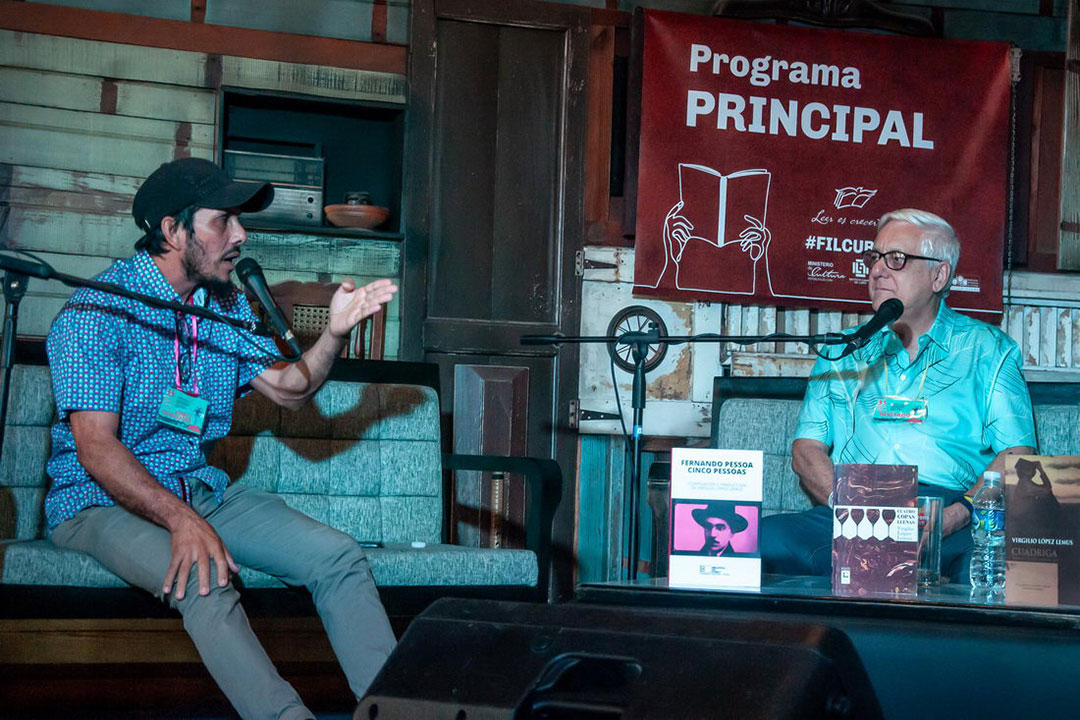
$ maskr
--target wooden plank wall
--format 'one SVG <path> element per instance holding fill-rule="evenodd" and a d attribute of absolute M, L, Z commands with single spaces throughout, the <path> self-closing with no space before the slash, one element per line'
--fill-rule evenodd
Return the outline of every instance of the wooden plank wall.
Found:
<path fill-rule="evenodd" d="M 112 259 L 129 256 L 139 233 L 130 215 L 131 201 L 142 179 L 162 163 L 182 156 L 215 159 L 220 88 L 249 88 L 333 98 L 405 103 L 405 79 L 397 74 L 234 57 L 0 30 L 0 246 L 30 250 L 62 272 L 87 276 L 106 268 Z M 259 235 L 252 238 L 247 252 L 263 263 L 270 283 L 287 279 L 335 282 L 348 275 L 367 280 L 391 271 L 400 276 L 398 243 L 329 242 L 318 238 L 269 238 Z M 20 307 L 19 336 L 42 337 L 71 290 L 58 283 L 33 280 Z M 387 316 L 387 354 L 397 356 L 399 315 L 395 301 Z"/>
<path fill-rule="evenodd" d="M 1080 271 L 1080 138 L 1077 133 L 1080 128 L 1080 9 L 1078 0 L 1069 0 L 1068 24 L 1066 48 L 1065 113 L 1065 137 L 1062 162 L 1063 166 L 1061 196 L 1061 232 L 1058 256 L 1058 269 Z"/>

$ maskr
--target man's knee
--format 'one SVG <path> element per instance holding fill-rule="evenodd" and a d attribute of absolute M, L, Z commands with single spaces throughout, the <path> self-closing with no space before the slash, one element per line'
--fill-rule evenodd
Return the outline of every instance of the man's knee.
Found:
<path fill-rule="evenodd" d="M 354 538 L 347 534 L 327 526 L 321 530 L 311 546 L 315 551 L 315 561 L 310 570 L 312 582 L 329 577 L 336 577 L 351 573 L 362 573 L 370 576 L 370 567 L 364 550 Z"/>
<path fill-rule="evenodd" d="M 762 519 L 760 529 L 760 544 L 763 570 L 767 573 L 798 575 L 820 574 L 819 563 L 815 562 L 816 556 L 823 546 L 817 527 L 818 523 L 813 511 L 772 515 Z M 828 546 L 828 538 L 824 536 L 824 544 Z"/>
<path fill-rule="evenodd" d="M 762 519 L 760 527 L 760 551 L 765 572 L 778 572 L 783 573 L 790 572 L 787 568 L 798 562 L 800 554 L 798 543 L 787 515 L 772 515 Z"/>
<path fill-rule="evenodd" d="M 223 586 L 219 585 L 215 569 L 211 563 L 208 593 L 201 594 L 197 567 L 192 568 L 185 586 L 185 593 L 182 599 L 177 600 L 175 588 L 167 599 L 170 606 L 177 610 L 184 617 L 186 626 L 189 619 L 212 623 L 220 622 L 235 610 L 239 610 L 240 596 L 231 579 Z"/>

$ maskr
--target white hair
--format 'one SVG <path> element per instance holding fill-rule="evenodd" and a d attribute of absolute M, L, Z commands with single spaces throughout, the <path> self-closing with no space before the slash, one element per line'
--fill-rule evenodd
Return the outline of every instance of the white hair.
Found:
<path fill-rule="evenodd" d="M 880 232 L 889 222 L 898 221 L 909 223 L 922 229 L 920 252 L 924 256 L 937 258 L 949 264 L 949 277 L 941 293 L 943 297 L 949 293 L 960 254 L 960 245 L 953 227 L 941 217 L 927 211 L 908 208 L 888 212 L 879 219 L 876 230 Z"/>

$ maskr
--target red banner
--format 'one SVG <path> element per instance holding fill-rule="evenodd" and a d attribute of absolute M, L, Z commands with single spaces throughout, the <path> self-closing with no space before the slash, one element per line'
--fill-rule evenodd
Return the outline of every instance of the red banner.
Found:
<path fill-rule="evenodd" d="M 874 242 L 877 218 L 890 210 L 912 207 L 936 213 L 954 225 L 963 248 L 949 305 L 996 320 L 1002 309 L 1002 255 L 1005 220 L 1010 68 L 1006 43 L 948 41 L 802 28 L 646 11 L 634 294 L 664 298 L 866 311 L 868 271 L 859 258 Z"/>

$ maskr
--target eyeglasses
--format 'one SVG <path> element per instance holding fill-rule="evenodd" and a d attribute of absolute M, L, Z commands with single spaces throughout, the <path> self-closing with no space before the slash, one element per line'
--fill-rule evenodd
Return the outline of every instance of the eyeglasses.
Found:
<path fill-rule="evenodd" d="M 879 259 L 884 258 L 886 266 L 890 269 L 896 271 L 902 270 L 905 266 L 908 260 L 914 259 L 918 259 L 936 262 L 944 262 L 941 259 L 910 254 L 897 250 L 888 251 L 884 253 L 874 250 L 868 250 L 861 255 L 861 259 L 868 269 L 873 267 Z"/>

